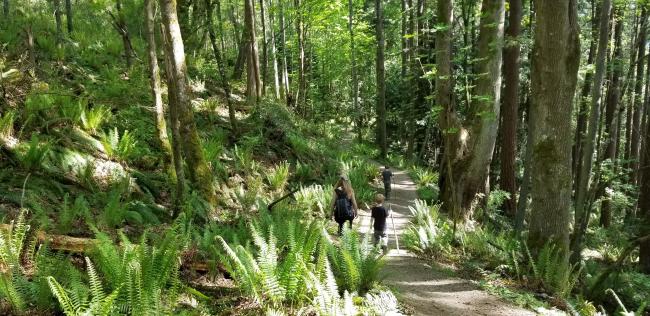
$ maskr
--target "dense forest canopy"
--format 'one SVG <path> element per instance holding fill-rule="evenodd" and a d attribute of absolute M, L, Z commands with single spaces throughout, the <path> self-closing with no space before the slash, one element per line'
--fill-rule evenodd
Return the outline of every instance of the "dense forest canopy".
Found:
<path fill-rule="evenodd" d="M 393 284 L 402 274 L 382 281 L 382 273 L 398 267 L 406 276 L 419 259 L 477 281 L 483 291 L 506 298 L 503 307 L 580 314 L 650 314 L 650 2 L 638 0 L 3 0 L 0 25 L 0 212 L 0 310 L 4 314 L 247 314 L 370 315 L 426 313 L 409 299 L 409 288 Z M 336 187 L 340 184 L 357 218 L 340 235 L 329 218 L 339 221 Z M 391 211 L 392 234 L 370 229 L 384 204 Z M 400 261 L 399 243 L 418 258 Z M 390 252 L 372 243 L 371 237 L 389 241 Z"/>

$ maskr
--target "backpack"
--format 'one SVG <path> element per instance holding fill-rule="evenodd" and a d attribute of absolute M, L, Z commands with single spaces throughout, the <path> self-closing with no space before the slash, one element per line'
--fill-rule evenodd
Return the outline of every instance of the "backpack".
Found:
<path fill-rule="evenodd" d="M 338 221 L 342 221 L 349 220 L 354 218 L 354 214 L 352 208 L 352 201 L 348 197 L 344 190 L 337 188 L 335 191 L 336 195 L 335 208 L 335 219 Z"/>

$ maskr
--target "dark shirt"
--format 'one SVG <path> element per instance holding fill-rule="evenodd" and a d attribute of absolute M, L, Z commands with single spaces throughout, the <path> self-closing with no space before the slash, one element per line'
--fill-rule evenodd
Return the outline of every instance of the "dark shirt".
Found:
<path fill-rule="evenodd" d="M 377 231 L 385 231 L 386 225 L 386 219 L 388 216 L 388 211 L 382 206 L 376 206 L 371 209 L 371 215 L 373 219 L 374 217 L 374 230 Z"/>
<path fill-rule="evenodd" d="M 382 172 L 383 182 L 386 183 L 390 183 L 393 176 L 392 172 L 390 170 L 386 169 Z"/>

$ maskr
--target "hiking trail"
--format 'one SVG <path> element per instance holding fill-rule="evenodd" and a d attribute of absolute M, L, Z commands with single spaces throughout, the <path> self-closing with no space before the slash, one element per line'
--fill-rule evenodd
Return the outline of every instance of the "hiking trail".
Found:
<path fill-rule="evenodd" d="M 396 295 L 401 303 L 407 306 L 414 315 L 480 315 L 490 316 L 503 315 L 536 315 L 531 311 L 517 307 L 481 290 L 475 285 L 466 280 L 451 276 L 446 272 L 435 267 L 406 250 L 401 242 L 411 216 L 411 211 L 407 208 L 417 199 L 416 186 L 404 170 L 393 170 L 393 184 L 390 200 L 385 202 L 386 208 L 390 203 L 393 213 L 393 217 L 400 244 L 400 251 L 396 250 L 395 238 L 391 218 L 387 219 L 387 234 L 389 238 L 389 252 L 386 256 L 385 266 L 382 271 L 383 283 L 397 291 Z M 365 233 L 370 227 L 370 214 L 368 210 L 360 210 L 358 220 L 360 232 Z"/>

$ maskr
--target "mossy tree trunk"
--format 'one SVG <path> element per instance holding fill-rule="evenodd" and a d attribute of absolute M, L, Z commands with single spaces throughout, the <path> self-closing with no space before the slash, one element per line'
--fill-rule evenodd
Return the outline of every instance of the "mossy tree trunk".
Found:
<path fill-rule="evenodd" d="M 252 106 L 257 104 L 262 93 L 262 88 L 260 76 L 260 66 L 259 59 L 256 36 L 256 29 L 254 7 L 253 0 L 244 0 L 245 14 L 245 31 L 244 35 L 245 39 L 245 46 L 247 70 L 247 96 L 248 104 Z"/>
<path fill-rule="evenodd" d="M 569 227 L 572 184 L 571 169 L 571 138 L 566 136 L 571 133 L 571 115 L 580 59 L 579 28 L 577 17 L 577 7 L 576 0 L 539 0 L 534 2 L 536 17 L 531 75 L 531 125 L 532 155 L 531 184 L 532 210 L 528 242 L 534 253 L 549 241 L 553 243 L 567 256 L 569 247 Z"/>
<path fill-rule="evenodd" d="M 275 98 L 280 100 L 282 91 L 280 84 L 280 76 L 279 72 L 278 63 L 279 58 L 277 48 L 276 37 L 274 29 L 275 22 L 274 16 L 271 10 L 268 15 L 269 21 L 269 29 L 271 45 L 271 60 L 273 67 L 274 93 Z M 272 2 L 273 1 L 269 0 L 269 7 L 272 8 Z"/>
<path fill-rule="evenodd" d="M 477 59 L 482 61 L 475 65 L 476 77 L 472 103 L 467 118 L 464 122 L 446 127 L 449 133 L 453 133 L 451 140 L 451 146 L 445 149 L 447 155 L 448 171 L 446 178 L 454 181 L 445 181 L 443 192 L 443 202 L 449 209 L 456 220 L 464 221 L 470 219 L 474 210 L 478 205 L 482 193 L 486 193 L 486 183 L 495 145 L 500 112 L 502 49 L 504 30 L 504 0 L 484 0 L 482 6 L 483 13 L 480 22 L 477 52 Z"/>
<path fill-rule="evenodd" d="M 66 14 L 67 30 L 69 35 L 72 34 L 73 30 L 73 13 L 71 0 L 65 0 Z"/>
<path fill-rule="evenodd" d="M 189 96 L 190 92 L 187 77 L 184 48 L 176 11 L 176 0 L 160 0 L 162 11 L 162 19 L 165 27 L 166 47 L 166 58 L 168 58 L 171 72 L 167 74 L 173 84 L 168 87 L 170 97 L 175 100 L 170 104 L 176 107 L 180 124 L 180 139 L 174 139 L 174 142 L 182 142 L 183 153 L 190 172 L 190 178 L 205 200 L 214 207 L 216 203 L 216 197 L 214 189 L 214 180 L 209 167 L 204 157 L 200 139 L 197 131 Z"/>
<path fill-rule="evenodd" d="M 382 2 L 381 0 L 375 0 L 376 25 L 375 27 L 377 43 L 376 58 L 376 73 L 377 95 L 376 105 L 377 117 L 377 124 L 376 137 L 377 143 L 380 149 L 380 157 L 385 158 L 387 154 L 386 119 L 385 90 L 385 79 L 384 52 L 385 48 L 384 21 Z"/>
<path fill-rule="evenodd" d="M 305 42 L 304 19 L 303 5 L 302 0 L 294 0 L 294 4 L 296 12 L 295 24 L 298 43 L 298 68 L 297 66 L 298 74 L 298 87 L 296 91 L 295 106 L 298 112 L 304 115 L 306 114 L 306 92 L 307 87 L 305 70 Z"/>
<path fill-rule="evenodd" d="M 172 159 L 172 151 L 168 136 L 162 98 L 162 91 L 160 79 L 160 73 L 157 56 L 157 49 L 155 39 L 155 0 L 144 0 L 145 18 L 145 34 L 147 45 L 150 85 L 151 91 L 154 103 L 155 120 L 159 144 L 165 155 L 165 161 L 169 163 Z"/>

